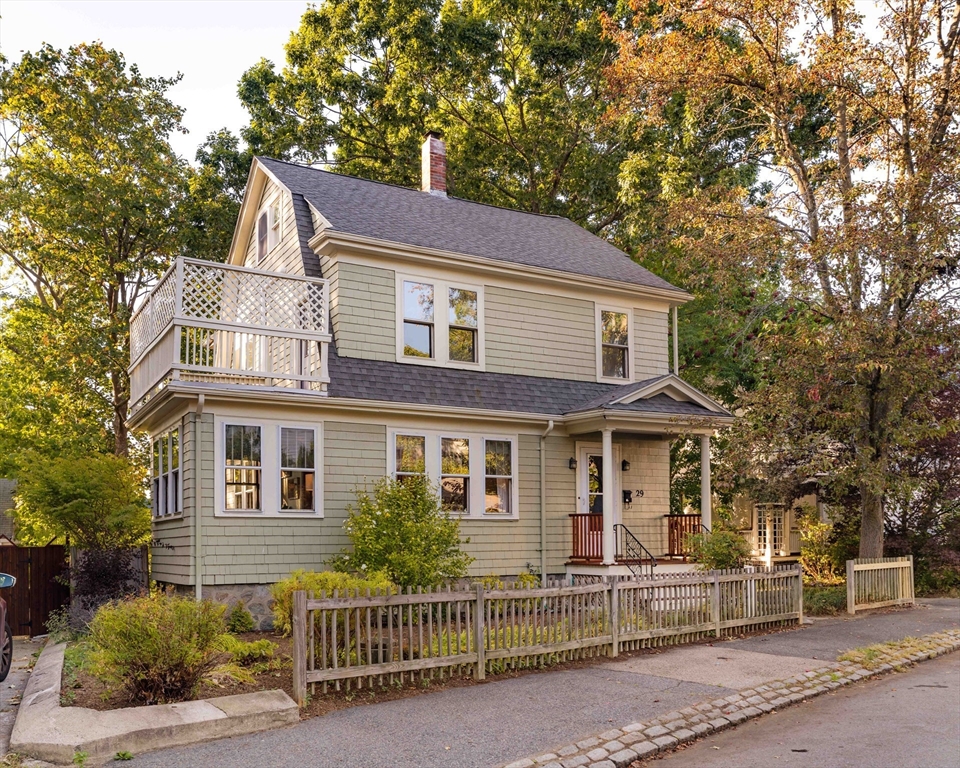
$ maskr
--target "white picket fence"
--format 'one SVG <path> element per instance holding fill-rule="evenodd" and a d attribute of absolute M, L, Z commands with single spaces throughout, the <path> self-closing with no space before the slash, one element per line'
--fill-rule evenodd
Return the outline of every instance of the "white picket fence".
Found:
<path fill-rule="evenodd" d="M 848 560 L 846 564 L 847 580 L 847 612 L 852 615 L 858 610 L 905 604 L 915 603 L 913 560 L 912 556 L 894 558 L 864 558 Z"/>
<path fill-rule="evenodd" d="M 680 643 L 802 621 L 802 574 L 798 565 L 780 568 L 668 574 L 640 580 L 618 579 L 572 586 L 554 583 L 538 589 L 516 585 L 498 589 L 460 585 L 401 593 L 364 590 L 316 596 L 300 591 L 293 594 L 294 694 L 303 706 L 308 686 L 363 687 L 465 674 L 484 680 L 487 673 L 600 656 L 617 656 L 620 651 Z"/>

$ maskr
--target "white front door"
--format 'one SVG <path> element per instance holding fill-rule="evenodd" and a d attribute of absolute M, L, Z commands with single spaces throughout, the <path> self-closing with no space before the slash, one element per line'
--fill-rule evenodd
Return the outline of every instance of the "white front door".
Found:
<path fill-rule="evenodd" d="M 603 514 L 603 498 L 606 491 L 603 487 L 603 466 L 602 445 L 580 445 L 578 460 L 578 509 L 581 514 Z M 620 469 L 620 449 L 618 445 L 613 445 L 614 464 L 613 471 L 614 485 L 613 494 L 614 524 L 621 524 Z"/>

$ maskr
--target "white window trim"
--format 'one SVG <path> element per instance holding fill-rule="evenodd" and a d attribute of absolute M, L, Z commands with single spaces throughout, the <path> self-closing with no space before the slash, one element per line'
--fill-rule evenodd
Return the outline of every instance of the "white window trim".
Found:
<path fill-rule="evenodd" d="M 519 519 L 519 463 L 518 452 L 519 440 L 517 434 L 490 434 L 471 431 L 458 432 L 449 430 L 430 430 L 390 428 L 388 432 L 387 449 L 387 461 L 388 475 L 393 479 L 396 475 L 396 435 L 420 436 L 425 438 L 425 467 L 429 483 L 439 485 L 441 474 L 441 438 L 466 438 L 470 440 L 470 496 L 468 504 L 468 513 L 450 513 L 451 517 L 463 520 L 494 520 L 515 521 Z M 512 475 L 511 502 L 512 514 L 486 513 L 484 499 L 485 477 L 485 440 L 498 440 L 511 442 L 511 469 Z"/>
<path fill-rule="evenodd" d="M 595 303 L 595 328 L 596 350 L 597 381 L 604 383 L 625 384 L 635 381 L 635 374 L 636 362 L 634 354 L 635 346 L 635 332 L 633 312 L 633 308 Z M 602 346 L 603 348 L 601 315 L 602 311 L 621 313 L 627 314 L 628 328 L 627 363 L 627 378 L 608 377 L 603 375 Z"/>
<path fill-rule="evenodd" d="M 398 362 L 485 371 L 485 350 L 484 291 L 483 286 L 464 281 L 442 278 L 424 274 L 416 274 L 396 272 L 396 353 Z M 424 358 L 405 355 L 403 339 L 404 312 L 403 303 L 403 285 L 404 281 L 431 284 L 434 289 L 434 358 Z M 478 317 L 476 363 L 449 360 L 449 339 L 448 292 L 450 288 L 464 289 L 477 292 L 477 311 Z M 442 299 L 442 305 L 438 301 L 438 297 Z"/>
<path fill-rule="evenodd" d="M 183 423 L 173 423 L 150 440 L 151 481 L 150 485 L 151 497 L 151 519 L 155 522 L 174 519 L 182 519 L 184 514 L 183 490 L 184 460 L 183 442 L 184 432 Z M 160 512 L 157 499 L 153 497 L 154 491 L 154 482 L 157 478 L 153 461 L 153 443 L 160 439 L 166 441 L 175 429 L 178 435 L 177 497 L 179 502 L 179 508 L 173 512 Z M 164 490 L 161 497 L 166 508 L 167 504 L 166 482 L 163 482 Z M 172 469 L 165 474 L 158 476 L 165 479 Z M 168 461 L 170 459 L 168 446 Z"/>
<path fill-rule="evenodd" d="M 261 258 L 255 253 L 255 260 L 258 265 L 268 258 L 283 240 L 284 195 L 278 191 L 275 197 L 263 202 L 257 212 L 254 222 L 254 239 L 259 244 L 259 224 L 261 216 L 265 213 L 267 214 L 267 244 L 264 254 Z M 275 237 L 275 241 L 271 243 L 271 237 Z"/>
<path fill-rule="evenodd" d="M 232 518 L 323 519 L 323 488 L 323 422 L 299 422 L 284 420 L 252 419 L 219 415 L 215 420 L 215 517 Z M 261 510 L 232 511 L 225 508 L 225 429 L 227 425 L 261 427 Z M 280 486 L 280 428 L 312 429 L 314 433 L 314 510 L 282 510 Z"/>

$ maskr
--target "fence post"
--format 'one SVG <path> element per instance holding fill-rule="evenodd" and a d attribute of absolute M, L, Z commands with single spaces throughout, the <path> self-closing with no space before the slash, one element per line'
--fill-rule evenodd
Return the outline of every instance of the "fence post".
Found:
<path fill-rule="evenodd" d="M 856 572 L 854 560 L 846 560 L 847 596 L 847 614 L 855 614 L 855 598 L 856 594 L 855 585 L 855 576 Z"/>
<path fill-rule="evenodd" d="M 293 598 L 292 623 L 293 643 L 293 690 L 298 706 L 302 707 L 306 706 L 306 633 L 307 603 L 306 592 L 302 590 L 294 591 Z"/>
<path fill-rule="evenodd" d="M 801 565 L 798 565 L 797 570 L 798 598 L 798 624 L 802 626 L 804 617 L 803 612 L 803 569 Z"/>
<path fill-rule="evenodd" d="M 908 554 L 907 558 L 909 562 L 909 568 L 905 570 L 908 572 L 909 600 L 910 604 L 915 604 L 914 579 L 914 567 L 912 554 Z"/>
<path fill-rule="evenodd" d="M 610 585 L 610 611 L 612 656 L 617 658 L 619 651 L 619 591 L 618 586 L 619 580 L 619 576 L 613 576 Z"/>
<path fill-rule="evenodd" d="M 482 582 L 476 585 L 476 605 L 474 615 L 474 640 L 477 656 L 477 663 L 475 673 L 475 680 L 485 680 L 485 644 L 484 619 L 484 588 Z"/>
<path fill-rule="evenodd" d="M 714 571 L 713 578 L 712 609 L 715 625 L 715 633 L 717 638 L 721 638 L 721 634 L 720 587 L 720 571 Z"/>

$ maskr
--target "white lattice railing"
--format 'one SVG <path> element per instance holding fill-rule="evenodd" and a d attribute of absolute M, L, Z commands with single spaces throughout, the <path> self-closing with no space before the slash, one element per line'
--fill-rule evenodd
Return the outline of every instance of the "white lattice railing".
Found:
<path fill-rule="evenodd" d="M 130 322 L 131 364 L 131 399 L 135 407 L 168 380 L 203 381 L 324 391 L 328 380 L 326 363 L 329 334 L 327 281 L 281 274 L 184 258 L 180 258 L 159 282 Z"/>

